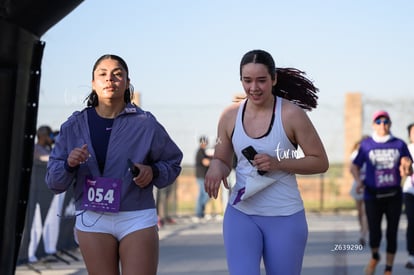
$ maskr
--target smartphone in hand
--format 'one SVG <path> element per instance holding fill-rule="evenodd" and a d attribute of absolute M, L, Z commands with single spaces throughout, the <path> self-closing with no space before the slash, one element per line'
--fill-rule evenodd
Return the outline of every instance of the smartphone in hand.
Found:
<path fill-rule="evenodd" d="M 253 146 L 249 146 L 243 149 L 242 148 L 242 153 L 251 164 L 253 165 L 254 156 L 258 153 L 257 152 L 254 148 Z M 267 172 L 265 171 L 258 170 L 258 173 L 261 175 L 263 175 Z"/>
<path fill-rule="evenodd" d="M 139 168 L 135 166 L 133 162 L 132 163 L 131 159 L 128 159 L 128 162 L 129 170 L 133 176 L 134 177 L 138 176 L 140 172 Z"/>

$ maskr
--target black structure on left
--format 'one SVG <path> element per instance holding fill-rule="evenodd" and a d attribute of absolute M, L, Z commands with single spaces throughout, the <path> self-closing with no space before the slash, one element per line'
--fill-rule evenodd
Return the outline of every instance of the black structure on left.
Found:
<path fill-rule="evenodd" d="M 36 129 L 41 72 L 41 64 L 45 43 L 40 41 L 40 37 L 49 29 L 68 14 L 82 2 L 82 0 L 0 0 L 0 143 L 0 259 L 0 275 L 14 275 L 22 234 L 24 228 L 33 157 L 33 151 Z"/>

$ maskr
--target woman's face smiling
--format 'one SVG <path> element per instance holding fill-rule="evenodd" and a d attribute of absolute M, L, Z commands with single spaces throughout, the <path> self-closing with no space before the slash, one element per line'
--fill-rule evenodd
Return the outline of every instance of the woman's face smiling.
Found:
<path fill-rule="evenodd" d="M 249 99 L 256 102 L 265 101 L 272 95 L 272 87 L 276 84 L 276 80 L 272 80 L 271 76 L 266 66 L 262 64 L 254 63 L 247 63 L 242 68 L 242 72 L 241 81 L 246 94 Z"/>
<path fill-rule="evenodd" d="M 106 99 L 112 100 L 117 99 L 124 100 L 124 93 L 127 88 L 129 84 L 127 73 L 117 60 L 111 59 L 103 59 L 99 64 L 94 72 L 94 78 L 92 81 L 92 88 L 97 94 L 100 101 Z"/>

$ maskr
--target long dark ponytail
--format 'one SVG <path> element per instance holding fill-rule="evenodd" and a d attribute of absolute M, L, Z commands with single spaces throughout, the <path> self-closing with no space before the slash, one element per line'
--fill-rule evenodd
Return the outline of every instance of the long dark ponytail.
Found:
<path fill-rule="evenodd" d="M 119 62 L 120 64 L 124 69 L 126 71 L 128 80 L 129 80 L 129 72 L 128 67 L 125 61 L 120 57 L 116 55 L 111 54 L 107 54 L 102 56 L 95 62 L 95 63 L 93 67 L 92 74 L 92 79 L 94 79 L 94 72 L 99 64 L 100 64 L 100 62 L 106 59 L 113 59 Z M 99 104 L 97 92 L 93 90 L 92 91 L 86 98 L 85 101 L 87 102 L 87 106 L 90 107 L 95 107 Z M 133 98 L 133 94 L 134 90 L 133 86 L 130 84 L 128 88 L 125 90 L 124 95 L 124 100 L 127 104 L 131 102 Z"/>
<path fill-rule="evenodd" d="M 312 81 L 305 77 L 305 73 L 295 68 L 277 68 L 271 55 L 265 51 L 261 50 L 253 50 L 246 53 L 243 57 L 240 64 L 240 79 L 242 76 L 242 67 L 249 63 L 256 63 L 266 65 L 273 81 L 275 78 L 275 73 L 277 73 L 277 84 L 273 86 L 272 93 L 276 96 L 282 97 L 307 110 L 311 110 L 317 106 L 317 100 L 318 98 L 317 93 L 319 89 L 313 85 Z"/>

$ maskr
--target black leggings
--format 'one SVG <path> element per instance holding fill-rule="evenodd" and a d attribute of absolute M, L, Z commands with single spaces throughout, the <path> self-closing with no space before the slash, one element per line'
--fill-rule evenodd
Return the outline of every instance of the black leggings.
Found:
<path fill-rule="evenodd" d="M 365 200 L 365 206 L 369 230 L 369 244 L 371 248 L 379 248 L 382 236 L 381 224 L 383 215 L 385 214 L 387 223 L 386 230 L 386 252 L 388 253 L 395 254 L 397 250 L 397 237 L 400 217 L 402 209 L 402 195 L 403 194 L 399 193 L 393 196 L 385 198 L 377 199 Z"/>
<path fill-rule="evenodd" d="M 405 212 L 407 217 L 407 222 L 408 222 L 406 231 L 407 249 L 409 255 L 414 255 L 414 195 L 409 193 L 404 193 Z"/>

